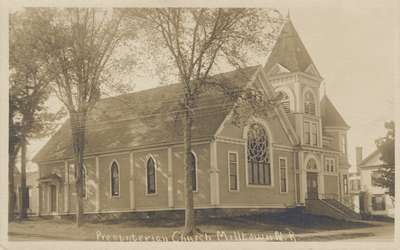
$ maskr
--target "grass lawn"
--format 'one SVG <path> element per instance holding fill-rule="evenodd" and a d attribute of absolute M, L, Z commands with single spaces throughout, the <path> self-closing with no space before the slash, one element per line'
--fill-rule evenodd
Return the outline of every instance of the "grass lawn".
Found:
<path fill-rule="evenodd" d="M 67 219 L 52 219 L 36 218 L 32 217 L 25 221 L 17 221 L 9 224 L 9 240 L 16 240 L 106 240 L 129 241 L 168 240 L 192 240 L 187 238 L 181 238 L 181 232 L 184 221 L 175 219 L 167 220 L 154 219 L 116 220 L 101 222 L 87 222 L 79 228 L 76 227 L 73 220 Z M 197 221 L 197 226 L 198 232 L 196 240 L 254 240 L 257 235 L 260 237 L 274 237 L 264 239 L 276 241 L 283 240 L 291 240 L 289 235 L 319 232 L 333 230 L 361 228 L 366 227 L 371 227 L 370 224 L 359 222 L 347 222 L 335 220 L 330 218 L 297 213 L 278 213 L 274 214 L 268 214 L 223 218 L 216 218 L 202 219 Z M 281 232 L 281 238 L 275 232 Z"/>

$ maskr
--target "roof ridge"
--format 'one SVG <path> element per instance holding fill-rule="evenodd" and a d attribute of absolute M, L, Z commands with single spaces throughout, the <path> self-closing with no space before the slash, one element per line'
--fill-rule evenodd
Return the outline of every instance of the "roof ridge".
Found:
<path fill-rule="evenodd" d="M 123 97 L 127 96 L 141 93 L 146 92 L 148 92 L 161 89 L 161 88 L 165 88 L 173 86 L 177 86 L 182 83 L 177 82 L 179 83 L 168 83 L 164 85 L 161 84 L 157 86 L 145 89 L 137 90 L 139 91 L 134 91 L 126 93 L 123 93 L 119 95 L 112 96 L 101 98 L 100 97 L 99 101 L 109 100 L 114 98 Z M 210 76 L 211 77 L 217 77 L 222 75 L 227 74 L 233 73 L 242 70 L 246 70 L 250 69 L 254 67 L 255 68 L 260 66 L 260 64 L 256 64 L 258 65 L 253 65 L 228 71 L 215 74 Z"/>
<path fill-rule="evenodd" d="M 359 167 L 360 166 L 364 164 L 374 156 L 377 154 L 381 154 L 380 153 L 378 149 L 376 149 L 373 151 L 365 158 L 359 163 Z"/>
<path fill-rule="evenodd" d="M 85 155 L 93 152 L 102 151 L 117 147 L 133 147 L 139 145 L 145 146 L 155 143 L 176 139 L 182 137 L 181 130 L 178 128 L 182 125 L 174 119 L 165 119 L 165 114 L 172 117 L 175 115 L 169 115 L 170 112 L 178 113 L 175 108 L 165 104 L 165 102 L 176 98 L 177 102 L 180 94 L 176 91 L 180 84 L 175 83 L 109 97 L 100 99 L 98 103 L 100 105 L 91 110 L 93 121 L 90 128 L 87 129 L 86 139 L 90 146 L 85 148 Z M 199 101 L 202 105 L 198 108 L 198 113 L 194 118 L 198 120 L 198 125 L 193 131 L 193 138 L 198 138 L 206 136 L 211 136 L 226 116 L 231 107 L 230 103 L 226 103 L 220 97 L 223 93 L 215 95 L 211 92 L 207 91 L 208 94 L 200 97 Z M 34 162 L 44 162 L 56 159 L 64 159 L 72 154 L 69 144 L 71 139 L 68 127 L 68 119 L 34 157 Z M 211 77 L 217 77 L 217 81 L 221 80 L 234 88 L 243 88 L 253 79 L 256 72 L 261 68 L 260 65 L 255 65 L 236 69 L 212 75 Z M 122 107 L 119 102 L 125 102 L 128 104 L 132 104 L 134 108 Z M 205 119 L 202 117 L 213 117 L 210 119 Z M 133 103 L 129 99 L 135 99 Z"/>

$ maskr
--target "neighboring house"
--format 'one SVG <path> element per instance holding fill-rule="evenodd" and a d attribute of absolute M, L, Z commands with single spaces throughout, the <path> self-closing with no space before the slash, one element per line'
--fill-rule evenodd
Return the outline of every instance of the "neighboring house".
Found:
<path fill-rule="evenodd" d="M 359 173 L 355 172 L 350 172 L 349 175 L 349 190 L 351 198 L 352 204 L 352 206 L 351 206 L 354 210 L 355 212 L 360 213 L 360 207 L 359 196 L 361 189 L 361 178 Z"/>
<path fill-rule="evenodd" d="M 39 173 L 37 172 L 27 172 L 26 175 L 26 184 L 28 192 L 27 204 L 28 210 L 27 209 L 28 215 L 37 215 L 38 213 L 38 179 Z M 15 204 L 16 213 L 18 213 L 21 205 L 22 200 L 21 189 L 21 176 L 20 172 L 16 167 L 14 177 L 14 184 L 16 197 Z"/>
<path fill-rule="evenodd" d="M 329 197 L 345 202 L 348 192 L 347 136 L 348 126 L 327 96 L 320 98 L 321 77 L 290 20 L 283 25 L 280 34 L 264 66 L 256 66 L 217 75 L 214 79 L 223 79 L 227 87 L 243 89 L 251 86 L 261 91 L 270 99 L 281 92 L 284 97 L 281 107 L 274 109 L 271 114 L 249 118 L 247 124 L 240 127 L 232 124 L 234 102 L 217 91 L 210 91 L 202 95 L 194 112 L 192 158 L 194 165 L 193 179 L 194 205 L 196 209 L 285 209 L 305 205 L 305 200 Z M 86 138 L 84 177 L 84 213 L 102 213 L 171 210 L 180 210 L 184 208 L 184 175 L 182 123 L 179 118 L 180 109 L 178 105 L 182 92 L 181 85 L 174 84 L 100 100 L 89 114 Z M 75 199 L 74 170 L 69 122 L 68 120 L 33 159 L 39 166 L 39 200 L 40 214 L 68 214 L 75 212 Z"/>
<path fill-rule="evenodd" d="M 356 157 L 357 173 L 350 173 L 351 179 L 350 186 L 358 187 L 354 191 L 353 199 L 355 206 L 355 210 L 357 207 L 360 213 L 375 215 L 382 215 L 392 217 L 394 217 L 394 202 L 387 193 L 387 189 L 380 187 L 375 184 L 375 180 L 379 177 L 379 173 L 377 172 L 385 163 L 379 159 L 382 157 L 378 149 L 374 151 L 364 159 L 363 159 L 361 147 L 356 147 Z"/>

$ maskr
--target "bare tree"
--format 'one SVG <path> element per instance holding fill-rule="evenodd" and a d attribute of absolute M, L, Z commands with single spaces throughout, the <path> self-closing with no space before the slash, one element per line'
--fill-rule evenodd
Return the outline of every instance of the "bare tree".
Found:
<path fill-rule="evenodd" d="M 9 52 L 10 72 L 9 76 L 10 84 L 10 108 L 9 112 L 10 118 L 9 156 L 10 160 L 9 168 L 10 174 L 9 178 L 10 184 L 10 191 L 14 191 L 14 173 L 16 157 L 19 151 L 21 159 L 20 215 L 22 219 L 27 218 L 27 199 L 26 174 L 27 150 L 29 139 L 34 138 L 42 137 L 52 132 L 55 128 L 53 122 L 62 117 L 62 112 L 54 113 L 48 113 L 44 103 L 48 100 L 50 94 L 48 77 L 46 72 L 42 66 L 43 60 L 43 55 L 38 50 L 36 46 L 37 39 L 29 34 L 30 26 L 32 18 L 28 13 L 15 13 L 10 16 L 10 54 Z M 15 200 L 15 195 L 10 193 L 10 219 L 14 217 L 13 213 Z"/>
<path fill-rule="evenodd" d="M 110 76 L 107 71 L 113 52 L 123 40 L 124 34 L 121 24 L 122 17 L 121 12 L 110 9 L 94 9 L 90 8 L 80 9 L 75 8 L 71 9 L 43 9 L 35 10 L 36 19 L 34 31 L 40 39 L 42 50 L 47 56 L 46 67 L 58 98 L 64 105 L 68 111 L 72 138 L 73 156 L 75 168 L 76 208 L 76 225 L 80 227 L 83 210 L 83 191 L 82 180 L 83 158 L 85 147 L 85 133 L 87 125 L 88 114 L 93 108 L 100 97 L 102 85 L 108 81 Z"/>
<path fill-rule="evenodd" d="M 270 37 L 261 36 L 260 33 L 263 29 L 263 20 L 269 19 L 273 22 L 279 22 L 279 18 L 274 18 L 269 14 L 277 12 L 262 11 L 254 9 L 191 9 L 169 8 L 167 9 L 128 10 L 133 21 L 142 21 L 147 34 L 151 34 L 148 38 L 156 47 L 165 48 L 169 53 L 169 57 L 183 90 L 183 98 L 181 103 L 183 110 L 184 138 L 185 191 L 185 225 L 184 234 L 192 235 L 195 229 L 192 184 L 193 163 L 191 161 L 191 149 L 193 114 L 195 111 L 196 101 L 206 86 L 217 86 L 224 87 L 209 76 L 216 71 L 217 62 L 221 68 L 229 64 L 237 68 L 243 66 L 248 59 L 249 53 L 244 48 L 262 46 Z M 237 91 L 227 91 L 228 95 L 242 95 Z M 263 44 L 262 38 L 266 39 Z"/>

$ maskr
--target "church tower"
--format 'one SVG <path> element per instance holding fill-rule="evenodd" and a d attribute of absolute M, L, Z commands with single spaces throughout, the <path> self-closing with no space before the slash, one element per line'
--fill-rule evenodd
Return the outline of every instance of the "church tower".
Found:
<path fill-rule="evenodd" d="M 327 161 L 333 158 L 339 160 L 334 153 L 332 156 L 325 154 L 323 140 L 323 128 L 321 116 L 320 97 L 320 87 L 323 79 L 317 69 L 293 25 L 292 21 L 288 17 L 272 50 L 264 67 L 264 71 L 270 84 L 272 85 L 276 92 L 282 95 L 282 106 L 297 136 L 299 142 L 294 151 L 296 156 L 295 171 L 296 199 L 298 205 L 304 205 L 307 199 L 318 199 L 321 194 L 325 194 L 325 187 L 331 185 L 331 182 L 337 182 L 338 179 L 332 180 L 326 178 L 325 166 Z"/>
<path fill-rule="evenodd" d="M 287 19 L 286 23 L 284 24 L 279 37 L 274 47 L 264 68 L 270 82 L 275 89 L 275 91 L 280 93 L 283 97 L 283 107 L 296 131 L 297 135 L 300 140 L 300 144 L 306 147 L 318 148 L 322 148 L 322 130 L 321 125 L 320 98 L 319 91 L 322 79 L 311 58 L 294 27 L 290 19 Z"/>

